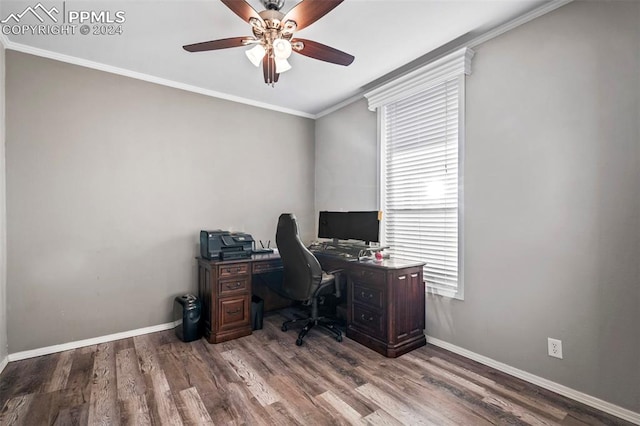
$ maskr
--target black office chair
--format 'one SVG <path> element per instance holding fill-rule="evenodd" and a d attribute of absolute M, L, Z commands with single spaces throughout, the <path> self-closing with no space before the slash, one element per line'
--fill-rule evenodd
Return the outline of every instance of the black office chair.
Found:
<path fill-rule="evenodd" d="M 332 333 L 338 342 L 342 342 L 342 332 L 334 327 L 335 322 L 319 315 L 319 300 L 328 295 L 340 296 L 338 270 L 327 273 L 323 272 L 318 260 L 305 246 L 300 239 L 295 215 L 288 213 L 284 213 L 279 216 L 276 237 L 276 242 L 283 264 L 283 290 L 287 297 L 311 307 L 311 317 L 285 321 L 282 325 L 282 331 L 287 331 L 290 324 L 300 321 L 307 321 L 296 339 L 296 345 L 302 345 L 304 337 L 312 327 L 318 325 Z"/>

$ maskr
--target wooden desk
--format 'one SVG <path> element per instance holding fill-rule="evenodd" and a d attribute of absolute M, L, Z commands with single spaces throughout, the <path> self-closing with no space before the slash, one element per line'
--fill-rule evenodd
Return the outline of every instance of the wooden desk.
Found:
<path fill-rule="evenodd" d="M 198 258 L 198 291 L 202 304 L 202 316 L 204 336 L 211 343 L 218 343 L 252 334 L 251 313 L 252 282 L 254 275 L 282 269 L 282 263 L 278 254 L 260 254 L 247 259 L 227 260 L 209 260 Z"/>
<path fill-rule="evenodd" d="M 347 325 L 346 336 L 388 357 L 396 357 L 427 344 L 424 333 L 425 323 L 425 293 L 422 273 L 423 263 L 392 259 L 380 261 L 349 261 L 343 258 L 315 253 L 324 270 L 342 269 L 347 279 Z M 253 290 L 262 287 L 261 294 L 267 308 L 273 307 L 275 303 L 283 303 L 283 299 L 267 290 L 256 282 L 256 277 L 263 273 L 282 270 L 282 264 L 278 254 L 255 255 L 248 259 L 213 261 L 198 259 L 199 271 L 199 293 L 202 303 L 205 338 L 211 343 L 217 343 L 251 334 L 251 297 Z"/>
<path fill-rule="evenodd" d="M 347 321 L 346 336 L 378 352 L 387 357 L 394 358 L 426 344 L 424 332 L 425 324 L 425 291 L 422 272 L 424 263 L 406 261 L 398 259 L 354 261 L 350 261 L 337 257 L 314 253 L 325 270 L 343 269 L 347 277 Z"/>

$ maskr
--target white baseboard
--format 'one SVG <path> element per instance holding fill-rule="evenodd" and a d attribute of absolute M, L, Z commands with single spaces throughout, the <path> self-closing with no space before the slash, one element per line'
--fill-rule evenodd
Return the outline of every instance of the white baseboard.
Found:
<path fill-rule="evenodd" d="M 174 322 L 162 324 L 113 334 L 77 341 L 56 345 L 25 351 L 13 353 L 8 355 L 8 361 L 11 362 L 41 356 L 73 349 L 112 341 L 171 329 L 174 328 Z"/>
<path fill-rule="evenodd" d="M 7 365 L 9 361 L 9 357 L 7 356 L 6 356 L 1 360 L 0 361 L 0 375 L 4 369 Z"/>
<path fill-rule="evenodd" d="M 638 425 L 640 425 L 640 414 L 589 395 L 527 372 L 497 361 L 487 357 L 427 335 L 427 342 L 498 370 L 566 397 L 602 411 Z"/>

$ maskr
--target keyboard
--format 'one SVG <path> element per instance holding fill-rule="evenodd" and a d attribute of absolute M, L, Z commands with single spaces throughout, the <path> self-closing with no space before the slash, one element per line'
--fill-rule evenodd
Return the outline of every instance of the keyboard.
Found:
<path fill-rule="evenodd" d="M 357 260 L 361 255 L 362 251 L 362 247 L 355 246 L 341 245 L 336 246 L 332 244 L 317 242 L 311 244 L 308 248 L 313 252 L 320 254 L 341 258 L 347 260 Z"/>

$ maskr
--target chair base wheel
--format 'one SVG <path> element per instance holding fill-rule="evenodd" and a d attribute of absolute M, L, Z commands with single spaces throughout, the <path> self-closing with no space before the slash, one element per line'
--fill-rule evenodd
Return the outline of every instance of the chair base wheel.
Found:
<path fill-rule="evenodd" d="M 301 347 L 304 338 L 313 327 L 319 326 L 332 334 L 332 337 L 338 342 L 343 342 L 342 332 L 336 327 L 334 322 L 323 317 L 316 317 L 311 318 L 298 318 L 285 321 L 281 326 L 281 331 L 286 332 L 292 324 L 303 321 L 305 322 L 305 324 L 299 333 L 296 340 L 296 345 Z"/>

